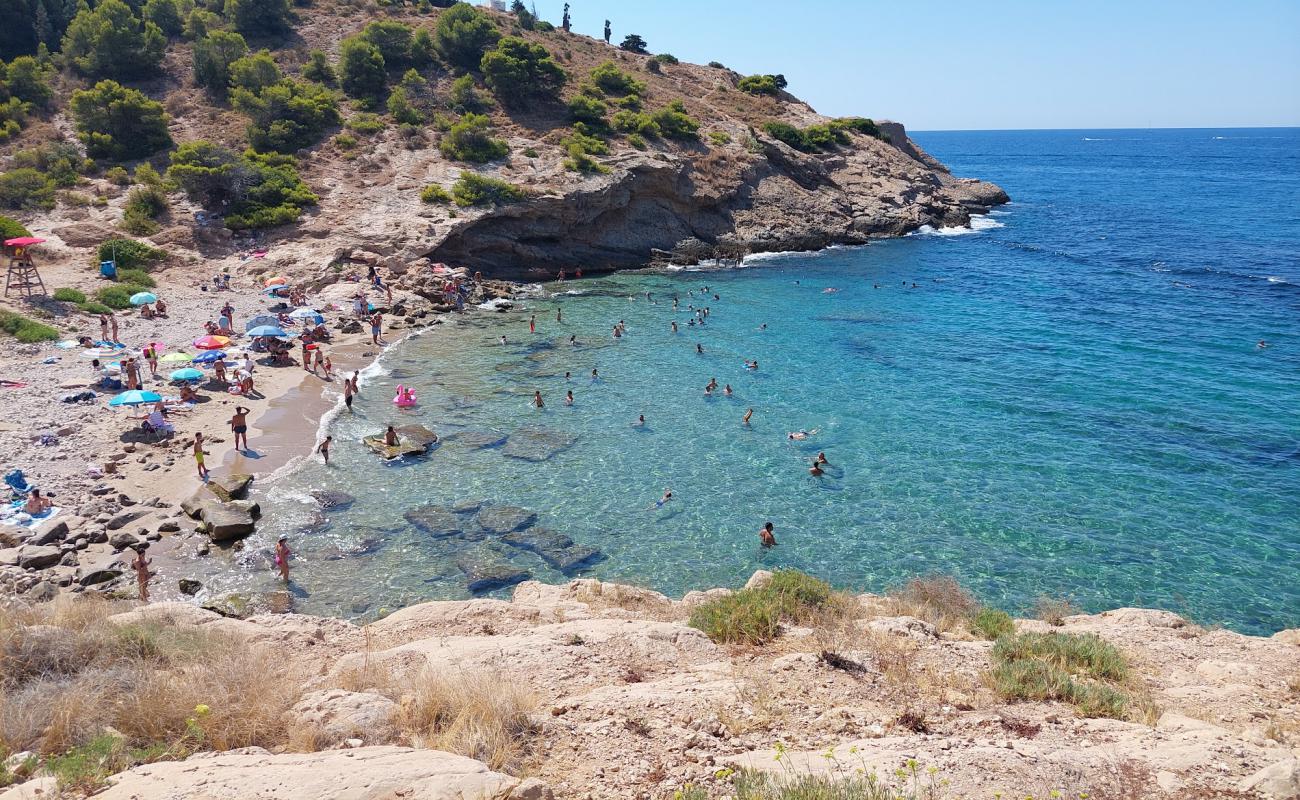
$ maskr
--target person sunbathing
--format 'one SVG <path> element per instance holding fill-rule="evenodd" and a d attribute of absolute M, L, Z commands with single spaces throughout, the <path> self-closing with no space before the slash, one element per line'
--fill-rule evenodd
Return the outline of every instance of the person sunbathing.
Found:
<path fill-rule="evenodd" d="M 39 489 L 33 488 L 28 499 L 23 507 L 25 512 L 34 516 L 44 513 L 52 508 L 52 502 L 47 498 L 42 496 Z"/>

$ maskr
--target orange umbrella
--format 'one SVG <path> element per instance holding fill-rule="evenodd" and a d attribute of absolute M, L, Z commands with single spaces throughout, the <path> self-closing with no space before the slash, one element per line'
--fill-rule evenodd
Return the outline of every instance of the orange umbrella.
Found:
<path fill-rule="evenodd" d="M 277 276 L 269 279 L 264 283 L 267 288 L 275 285 L 284 285 L 288 283 L 288 279 L 283 276 Z"/>
<path fill-rule="evenodd" d="M 229 338 L 224 336 L 207 335 L 196 339 L 193 343 L 195 348 L 207 350 L 214 350 L 224 348 L 232 342 Z"/>

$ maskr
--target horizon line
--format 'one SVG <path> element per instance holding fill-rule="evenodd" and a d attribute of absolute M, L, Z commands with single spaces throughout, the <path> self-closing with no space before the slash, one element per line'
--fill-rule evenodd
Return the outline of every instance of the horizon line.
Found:
<path fill-rule="evenodd" d="M 1040 127 L 1006 128 L 910 128 L 904 123 L 900 123 L 910 132 L 924 133 L 929 132 L 1025 132 L 1034 131 L 1038 132 L 1061 131 L 1131 131 L 1178 130 L 1277 130 L 1300 129 L 1300 124 L 1236 125 L 1204 126 L 1157 126 L 1135 127 Z M 881 122 L 897 122 L 882 117 Z"/>

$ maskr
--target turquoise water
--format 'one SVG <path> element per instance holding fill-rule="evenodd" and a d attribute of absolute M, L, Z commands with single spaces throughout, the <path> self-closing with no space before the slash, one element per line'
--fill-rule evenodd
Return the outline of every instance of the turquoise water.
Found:
<path fill-rule="evenodd" d="M 866 247 L 753 259 L 742 269 L 625 274 L 552 286 L 511 313 L 465 316 L 389 350 L 355 407 L 334 422 L 335 465 L 305 464 L 267 486 L 267 522 L 217 585 L 269 584 L 265 553 L 279 532 L 293 537 L 300 610 L 361 617 L 419 599 L 468 596 L 458 560 L 488 548 L 542 580 L 566 579 L 529 552 L 464 537 L 433 538 L 408 524 L 402 514 L 415 506 L 485 500 L 534 510 L 541 524 L 601 550 L 605 559 L 577 573 L 646 585 L 670 593 L 742 582 L 755 568 L 798 567 L 847 587 L 876 591 L 923 573 L 952 573 L 990 603 L 1021 609 L 1041 595 L 1066 596 L 1085 609 L 1150 604 L 1256 633 L 1300 624 L 1300 130 L 940 133 L 915 138 L 958 172 L 999 182 L 1015 202 L 979 221 L 975 232 L 931 231 Z M 444 434 L 445 442 L 424 461 L 383 465 L 357 442 L 389 423 L 419 422 Z M 519 460 L 485 440 L 540 428 L 574 440 L 545 461 Z M 316 517 L 303 493 L 318 488 L 344 489 L 360 498 L 351 508 Z M 420 407 L 400 412 L 389 403 L 398 382 L 418 388 Z M 770 519 L 780 545 L 762 553 L 756 531 Z M 833 466 L 823 478 L 809 476 L 807 463 L 823 450 Z M 688 304 L 712 309 L 704 328 L 688 327 Z M 705 397 L 704 386 L 714 377 L 735 395 Z M 810 439 L 790 441 L 787 432 L 816 428 Z M 629 333 L 616 342 L 610 328 L 622 319 Z M 535 389 L 545 396 L 543 411 L 528 404 Z M 660 509 L 653 505 L 667 487 L 675 498 Z"/>

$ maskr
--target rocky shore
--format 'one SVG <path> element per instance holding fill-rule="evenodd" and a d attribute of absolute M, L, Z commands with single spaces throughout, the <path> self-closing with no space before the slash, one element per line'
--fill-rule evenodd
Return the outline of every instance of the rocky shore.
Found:
<path fill-rule="evenodd" d="M 1017 619 L 995 644 L 947 614 L 953 609 L 907 596 L 854 596 L 832 616 L 783 623 L 775 639 L 760 645 L 719 644 L 698 627 L 700 609 L 737 594 L 720 588 L 674 600 L 641 588 L 578 579 L 566 585 L 520 584 L 511 599 L 434 602 L 403 609 L 367 626 L 290 614 L 233 619 L 180 602 L 106 611 L 102 625 L 228 637 L 250 653 L 264 650 L 302 679 L 279 687 L 292 740 L 135 766 L 108 779 L 104 799 L 179 800 L 253 795 L 284 800 L 356 797 L 565 798 L 735 797 L 738 774 L 834 776 L 873 771 L 908 797 L 1295 798 L 1300 783 L 1300 630 L 1263 638 L 1200 628 L 1168 612 L 1129 608 L 1044 622 Z M 989 676 L 1008 638 L 1044 636 L 1113 645 L 1131 672 L 1124 689 L 1136 702 L 1121 718 L 1096 717 L 1065 701 L 1007 701 L 992 689 Z M 511 732 L 493 743 L 423 725 L 427 686 L 436 686 L 443 715 L 474 714 L 482 727 Z M 0 794 L 3 800 L 47 797 L 58 779 L 33 772 L 30 781 Z M 36 658 L 35 628 L 8 629 L 2 638 L 9 647 L 26 640 L 25 658 Z M 474 686 L 488 687 L 495 704 L 468 704 Z M 772 585 L 771 573 L 756 573 L 746 592 Z M 932 793 L 909 793 L 915 771 Z"/>

